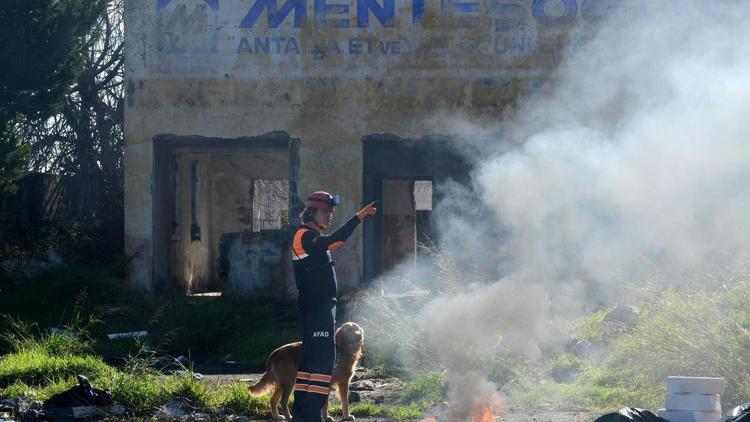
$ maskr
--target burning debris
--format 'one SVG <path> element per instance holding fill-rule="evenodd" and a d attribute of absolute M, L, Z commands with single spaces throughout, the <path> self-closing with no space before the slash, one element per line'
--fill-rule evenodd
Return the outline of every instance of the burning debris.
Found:
<path fill-rule="evenodd" d="M 503 403 L 498 393 L 492 391 L 479 398 L 476 402 L 474 407 L 470 413 L 471 422 L 492 422 L 497 419 L 499 419 L 504 413 Z"/>
<path fill-rule="evenodd" d="M 492 422 L 501 418 L 505 413 L 504 403 L 499 392 L 493 384 L 487 381 L 477 372 L 469 372 L 448 374 L 447 392 L 446 399 L 438 408 L 432 410 L 433 415 L 423 421 L 459 421 L 482 422 Z"/>

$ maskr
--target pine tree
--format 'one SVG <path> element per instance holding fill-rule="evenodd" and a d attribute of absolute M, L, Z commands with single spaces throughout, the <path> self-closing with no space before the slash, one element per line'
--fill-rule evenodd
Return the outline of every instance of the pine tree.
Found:
<path fill-rule="evenodd" d="M 15 182 L 25 172 L 30 149 L 19 137 L 15 127 L 20 118 L 38 119 L 47 117 L 59 109 L 62 100 L 75 80 L 82 61 L 86 36 L 104 10 L 105 0 L 3 0 L 0 10 L 0 195 L 15 191 Z"/>

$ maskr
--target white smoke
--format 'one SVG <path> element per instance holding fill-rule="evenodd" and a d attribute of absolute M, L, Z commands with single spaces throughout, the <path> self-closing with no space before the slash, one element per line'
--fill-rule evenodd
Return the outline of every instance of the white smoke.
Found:
<path fill-rule="evenodd" d="M 497 154 L 479 164 L 473 179 L 482 202 L 493 214 L 481 221 L 472 221 L 459 214 L 444 215 L 439 225 L 456 249 L 447 251 L 464 257 L 490 251 L 503 266 L 503 279 L 481 290 L 436 299 L 420 316 L 435 339 L 450 336 L 460 343 L 482 346 L 481 333 L 502 332 L 505 346 L 538 356 L 539 346 L 552 339 L 543 322 L 551 316 L 574 316 L 595 301 L 622 301 L 623 287 L 657 277 L 669 283 L 694 282 L 720 272 L 727 277 L 747 271 L 750 242 L 750 65 L 750 4 L 694 2 L 676 4 L 651 7 L 645 17 L 617 17 L 603 24 L 598 33 L 555 71 L 550 91 L 521 101 L 496 127 L 519 148 Z M 483 233 L 489 225 L 502 226 L 503 237 L 491 240 Z"/>
<path fill-rule="evenodd" d="M 616 16 L 602 24 L 592 39 L 563 61 L 546 92 L 523 99 L 495 122 L 454 122 L 454 131 L 478 133 L 485 143 L 495 132 L 504 134 L 484 151 L 490 157 L 479 162 L 473 178 L 478 207 L 467 207 L 467 192 L 452 186 L 451 199 L 438 206 L 443 252 L 466 262 L 479 255 L 496 261 L 500 280 L 490 284 L 440 296 L 425 306 L 416 317 L 436 360 L 457 374 L 469 370 L 460 366 L 462 352 L 488 357 L 508 351 L 538 358 L 546 347 L 561 346 L 568 337 L 548 324 L 556 317 L 573 318 L 597 303 L 627 300 L 625 288 L 656 278 L 672 284 L 701 282 L 717 274 L 727 278 L 748 272 L 750 251 L 750 41 L 750 2 L 651 1 L 644 16 Z M 470 209 L 483 207 L 491 211 L 483 214 Z M 517 148 L 497 147 L 511 143 Z"/>
<path fill-rule="evenodd" d="M 746 181 L 750 175 L 750 128 L 746 117 L 750 109 L 750 46 L 742 40 L 750 39 L 749 5 L 727 4 L 727 9 L 699 7 L 695 1 L 692 14 L 667 15 L 665 10 L 655 10 L 639 21 L 607 24 L 593 41 L 563 64 L 551 96 L 534 98 L 524 103 L 508 126 L 523 148 L 482 164 L 475 179 L 484 199 L 511 232 L 513 257 L 521 272 L 528 269 L 557 278 L 572 271 L 599 282 L 610 282 L 643 277 L 655 270 L 670 275 L 704 272 L 720 260 L 731 266 L 738 255 L 744 260 L 750 241 L 750 231 L 741 229 L 750 221 L 750 189 Z"/>

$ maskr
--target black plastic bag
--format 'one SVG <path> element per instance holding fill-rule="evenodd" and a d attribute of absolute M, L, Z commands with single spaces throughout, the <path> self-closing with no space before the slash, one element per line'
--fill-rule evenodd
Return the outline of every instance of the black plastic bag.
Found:
<path fill-rule="evenodd" d="M 60 407 L 83 406 L 108 406 L 113 404 L 112 396 L 109 392 L 99 389 L 93 388 L 87 378 L 82 375 L 77 375 L 79 384 L 64 392 L 54 395 L 44 402 L 45 407 Z"/>
<path fill-rule="evenodd" d="M 730 419 L 725 422 L 750 422 L 750 403 L 746 403 L 736 407 L 732 410 Z"/>
<path fill-rule="evenodd" d="M 596 419 L 595 422 L 628 422 L 632 421 L 641 422 L 668 422 L 667 420 L 658 416 L 647 410 L 632 408 L 624 408 L 617 412 L 604 415 Z"/>

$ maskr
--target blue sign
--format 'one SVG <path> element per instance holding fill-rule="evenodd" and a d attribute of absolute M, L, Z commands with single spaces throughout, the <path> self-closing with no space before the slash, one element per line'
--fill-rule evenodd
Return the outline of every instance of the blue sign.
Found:
<path fill-rule="evenodd" d="M 157 26 L 159 30 L 158 50 L 162 52 L 175 53 L 213 53 L 217 51 L 217 39 L 219 27 L 219 0 L 157 0 Z"/>
<path fill-rule="evenodd" d="M 529 12 L 526 6 L 518 1 L 484 0 L 484 5 L 478 1 L 464 0 L 433 0 L 439 3 L 439 10 L 442 15 L 482 17 L 493 19 L 496 32 L 509 32 L 516 26 L 523 25 L 529 15 L 537 25 L 551 28 L 572 26 L 579 15 L 588 23 L 597 24 L 609 13 L 615 10 L 631 7 L 646 7 L 642 0 L 631 2 L 608 0 L 579 0 L 563 0 L 532 0 Z M 353 5 L 330 0 L 309 0 L 312 4 L 313 16 L 312 22 L 318 27 L 339 28 L 348 28 L 354 25 L 350 21 L 350 13 L 354 9 L 356 27 L 363 28 L 371 27 L 370 15 L 374 16 L 379 25 L 384 28 L 394 28 L 396 20 L 396 10 L 395 0 L 349 0 Z M 267 28 L 279 28 L 291 14 L 294 28 L 302 28 L 309 24 L 308 15 L 308 0 L 255 0 L 249 10 L 239 24 L 239 28 L 254 28 L 265 13 Z M 425 12 L 426 0 L 405 0 L 411 7 L 411 24 L 421 24 Z"/>

